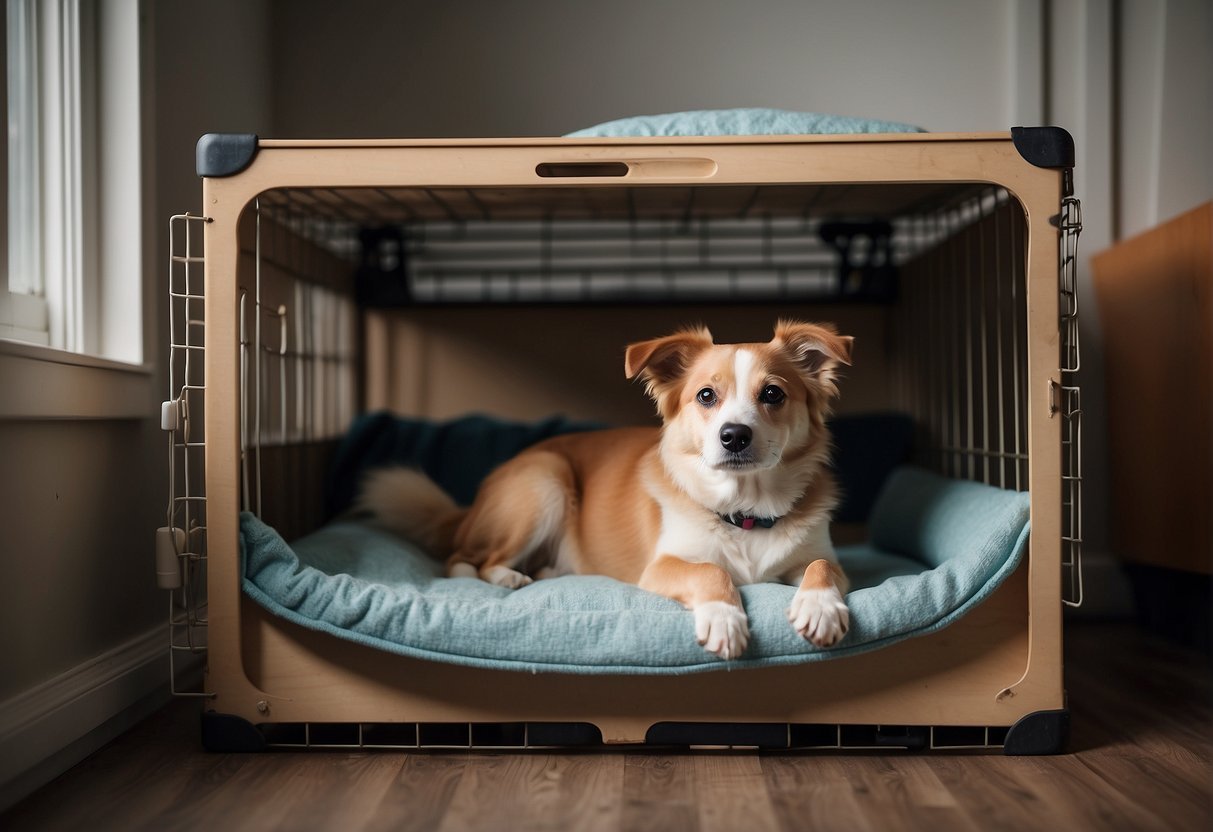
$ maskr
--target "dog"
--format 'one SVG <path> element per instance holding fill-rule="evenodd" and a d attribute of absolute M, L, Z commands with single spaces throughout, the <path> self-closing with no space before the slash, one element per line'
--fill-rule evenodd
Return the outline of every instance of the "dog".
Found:
<path fill-rule="evenodd" d="M 495 469 L 482 484 L 471 508 L 462 509 L 419 472 L 398 468 L 374 472 L 364 487 L 360 503 L 384 526 L 418 542 L 436 556 L 446 557 L 449 577 L 474 577 L 515 590 L 535 580 L 569 574 L 603 574 L 673 599 L 693 611 L 697 643 L 725 660 L 741 657 L 749 640 L 748 621 L 737 586 L 773 580 L 798 586 L 786 615 L 797 634 L 823 649 L 837 643 L 848 630 L 847 579 L 836 558 L 829 532 L 829 518 L 840 497 L 828 464 L 831 442 L 826 423 L 840 365 L 850 365 L 853 339 L 827 325 L 780 320 L 769 343 L 717 345 L 706 328 L 687 329 L 626 347 L 625 375 L 642 380 L 662 420 L 662 427 L 616 429 L 561 435 L 536 444 Z"/>

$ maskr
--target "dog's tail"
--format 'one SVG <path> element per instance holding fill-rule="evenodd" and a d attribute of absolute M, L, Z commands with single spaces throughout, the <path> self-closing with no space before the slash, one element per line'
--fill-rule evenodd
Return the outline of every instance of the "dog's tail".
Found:
<path fill-rule="evenodd" d="M 357 504 L 358 508 L 371 514 L 378 525 L 419 545 L 429 554 L 437 559 L 446 560 L 453 551 L 455 534 L 468 510 L 459 506 L 436 484 L 420 471 L 402 466 L 373 470 L 363 482 Z"/>

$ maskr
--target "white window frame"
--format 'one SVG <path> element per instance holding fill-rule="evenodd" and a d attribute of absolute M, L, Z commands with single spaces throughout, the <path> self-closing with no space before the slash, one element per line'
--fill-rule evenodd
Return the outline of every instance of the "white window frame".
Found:
<path fill-rule="evenodd" d="M 138 365 L 143 361 L 142 223 L 139 0 L 6 0 L 8 27 L 9 153 L 8 209 L 9 239 L 7 285 L 0 285 L 0 339 L 22 340 L 66 351 Z"/>
<path fill-rule="evenodd" d="M 41 253 L 37 229 L 40 225 L 40 189 L 37 185 L 39 150 L 38 134 L 39 120 L 38 74 L 26 71 L 38 63 L 37 3 L 6 0 L 6 68 L 8 133 L 6 166 L 7 242 L 6 285 L 0 287 L 0 336 L 42 344 L 49 344 L 49 323 L 42 282 Z"/>

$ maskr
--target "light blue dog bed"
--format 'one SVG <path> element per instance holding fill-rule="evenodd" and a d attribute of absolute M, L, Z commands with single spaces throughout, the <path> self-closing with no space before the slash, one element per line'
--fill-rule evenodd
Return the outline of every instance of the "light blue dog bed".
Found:
<path fill-rule="evenodd" d="M 858 134 L 904 133 L 923 132 L 921 128 L 902 123 L 817 113 L 767 108 L 736 108 L 732 109 L 690 111 L 655 115 L 635 116 L 611 121 L 568 134 L 573 138 L 600 137 L 756 135 Z"/>
<path fill-rule="evenodd" d="M 784 615 L 795 588 L 776 584 L 751 585 L 740 589 L 753 636 L 742 659 L 726 662 L 706 652 L 695 642 L 692 614 L 670 600 L 601 576 L 565 576 L 511 591 L 471 578 L 443 579 L 440 565 L 405 542 L 372 527 L 352 522 L 334 523 L 290 545 L 250 513 L 241 517 L 244 592 L 271 612 L 303 626 L 395 654 L 483 668 L 585 674 L 683 674 L 720 669 L 799 664 L 852 655 L 939 630 L 957 620 L 990 595 L 1022 561 L 1028 534 L 1028 495 L 969 482 L 949 480 L 920 469 L 902 467 L 889 476 L 869 517 L 870 544 L 840 548 L 839 556 L 852 581 L 850 631 L 836 647 L 820 650 L 796 635 Z"/>

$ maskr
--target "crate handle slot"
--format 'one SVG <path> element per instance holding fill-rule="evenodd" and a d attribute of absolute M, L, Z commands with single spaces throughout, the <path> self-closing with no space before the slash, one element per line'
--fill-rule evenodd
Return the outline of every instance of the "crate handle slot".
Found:
<path fill-rule="evenodd" d="M 630 158 L 626 160 L 600 161 L 567 161 L 538 163 L 534 171 L 541 178 L 597 178 L 626 177 L 630 179 L 648 178 L 704 179 L 714 177 L 718 170 L 718 163 L 710 158 L 685 157 L 665 158 Z"/>
<path fill-rule="evenodd" d="M 536 166 L 535 171 L 538 176 L 545 178 L 587 177 L 618 177 L 627 176 L 630 169 L 627 163 L 621 162 L 555 162 L 551 163 L 541 163 Z"/>

